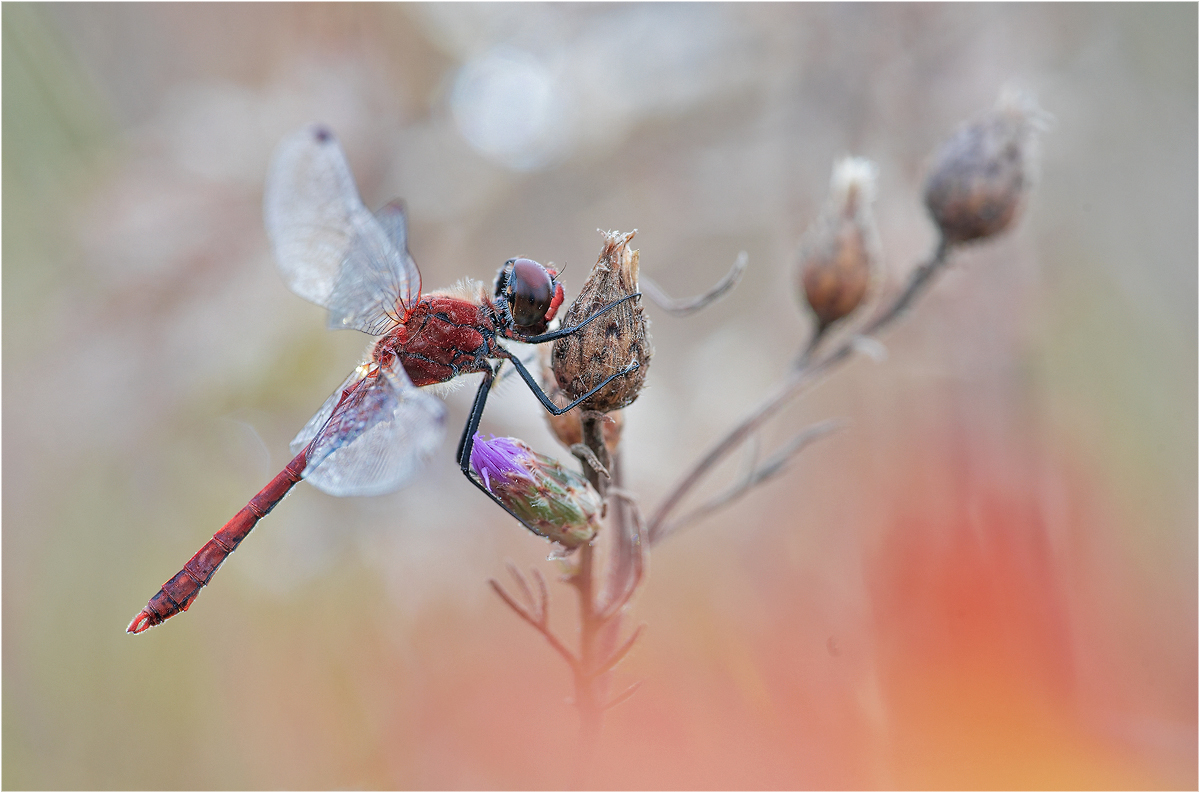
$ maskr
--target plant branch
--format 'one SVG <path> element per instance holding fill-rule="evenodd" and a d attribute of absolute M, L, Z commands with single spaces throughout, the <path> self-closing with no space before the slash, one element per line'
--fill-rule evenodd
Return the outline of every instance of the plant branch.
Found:
<path fill-rule="evenodd" d="M 718 300 L 737 286 L 744 274 L 748 263 L 748 255 L 744 250 L 738 256 L 728 273 L 710 289 L 703 294 L 687 299 L 676 299 L 669 296 L 656 282 L 645 276 L 640 277 L 640 288 L 653 302 L 665 311 L 677 317 L 687 317 L 705 308 Z"/>
<path fill-rule="evenodd" d="M 618 486 L 610 486 L 609 495 L 616 503 L 614 509 L 614 528 L 618 532 L 615 537 L 609 587 L 605 594 L 603 605 L 597 608 L 597 620 L 602 624 L 611 619 L 626 605 L 643 578 L 646 564 L 646 545 L 644 541 L 644 522 L 639 508 L 632 495 Z M 621 483 L 620 453 L 618 448 L 614 461 L 615 470 L 614 485 Z"/>
<path fill-rule="evenodd" d="M 545 614 L 544 603 L 540 604 L 544 608 L 538 608 L 539 603 L 534 597 L 529 587 L 525 578 L 513 562 L 507 560 L 506 567 L 510 574 L 517 583 L 525 600 L 531 606 L 529 610 L 532 615 L 533 613 L 538 621 L 542 620 Z"/>
<path fill-rule="evenodd" d="M 632 632 L 622 645 L 592 671 L 592 677 L 596 678 L 610 671 L 618 665 L 630 651 L 642 633 L 646 625 L 642 623 Z"/>
<path fill-rule="evenodd" d="M 858 347 L 852 338 L 842 342 L 835 349 L 814 361 L 807 356 L 802 356 L 786 375 L 784 381 L 753 411 L 727 434 L 681 478 L 664 499 L 648 524 L 646 538 L 651 546 L 669 536 L 667 520 L 686 495 L 723 459 L 792 400 L 837 364 L 849 357 Z M 947 261 L 951 246 L 941 238 L 932 257 L 913 271 L 904 290 L 858 335 L 867 336 L 880 332 L 904 314 L 914 301 L 928 286 Z"/>
<path fill-rule="evenodd" d="M 577 458 L 586 463 L 595 471 L 607 478 L 611 478 L 608 470 L 599 460 L 591 448 L 581 442 L 571 445 L 570 450 Z"/>
<path fill-rule="evenodd" d="M 752 467 L 745 477 L 721 494 L 676 520 L 660 528 L 661 536 L 668 536 L 703 518 L 744 495 L 751 489 L 773 478 L 783 472 L 791 459 L 810 444 L 845 426 L 847 422 L 836 420 L 828 420 L 809 427 L 797 435 L 775 454 L 760 466 Z"/>
<path fill-rule="evenodd" d="M 580 667 L 580 661 L 549 629 L 547 615 L 543 609 L 541 615 L 536 615 L 516 601 L 510 594 L 506 592 L 500 583 L 494 579 L 489 579 L 489 583 L 498 596 L 519 616 L 541 633 L 550 645 L 564 658 L 575 673 L 579 675 Z"/>

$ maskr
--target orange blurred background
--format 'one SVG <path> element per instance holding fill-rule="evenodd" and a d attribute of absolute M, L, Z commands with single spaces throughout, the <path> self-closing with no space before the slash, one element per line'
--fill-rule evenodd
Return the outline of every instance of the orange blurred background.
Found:
<path fill-rule="evenodd" d="M 3 9 L 3 787 L 11 788 L 1197 788 L 1197 13 L 1195 5 L 111 5 L 5 5 Z M 165 579 L 288 460 L 287 442 L 357 362 L 366 337 L 325 331 L 323 311 L 290 294 L 273 268 L 261 222 L 261 188 L 272 146 L 303 122 L 325 120 L 341 137 L 369 207 L 403 195 L 410 208 L 410 245 L 427 289 L 491 276 L 514 254 L 564 266 L 569 300 L 600 251 L 600 229 L 637 229 L 642 270 L 678 297 L 707 289 L 745 249 L 751 269 L 729 299 L 684 321 L 649 308 L 657 357 L 624 431 L 629 484 L 649 511 L 680 472 L 771 389 L 809 332 L 788 275 L 798 238 L 822 205 L 834 159 L 854 153 L 880 164 L 877 215 L 891 289 L 935 242 L 919 198 L 926 159 L 939 141 L 1011 83 L 1033 90 L 1058 123 L 1044 139 L 1040 181 L 1015 232 L 967 251 L 885 341 L 886 362 L 858 357 L 771 424 L 762 450 L 817 420 L 843 417 L 850 425 L 805 451 L 781 479 L 653 550 L 649 576 L 628 617 L 649 627 L 614 682 L 642 688 L 608 716 L 590 775 L 584 777 L 567 669 L 487 588 L 509 559 L 554 574 L 546 549 L 464 482 L 447 447 L 414 486 L 383 498 L 333 499 L 303 484 L 256 530 L 189 614 L 134 640 L 123 628 Z M 510 382 L 490 402 L 483 429 L 561 456 L 531 394 Z M 553 583 L 553 624 L 571 636 L 574 593 Z M 464 422 L 474 382 L 448 397 L 451 428 Z"/>

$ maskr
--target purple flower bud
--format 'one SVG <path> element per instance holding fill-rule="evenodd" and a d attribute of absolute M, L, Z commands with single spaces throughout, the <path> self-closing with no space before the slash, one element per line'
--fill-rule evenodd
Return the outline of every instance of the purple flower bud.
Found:
<path fill-rule="evenodd" d="M 573 549 L 591 541 L 598 529 L 602 503 L 600 496 L 585 478 L 561 465 L 558 461 L 536 452 L 515 438 L 485 438 L 476 432 L 471 455 L 471 465 L 487 489 L 537 533 L 569 549 Z"/>
<path fill-rule="evenodd" d="M 495 494 L 490 481 L 494 478 L 498 485 L 509 484 L 515 479 L 532 480 L 524 467 L 528 448 L 515 439 L 506 437 L 484 439 L 481 434 L 476 433 L 471 455 L 471 465 L 483 480 L 486 488 Z"/>

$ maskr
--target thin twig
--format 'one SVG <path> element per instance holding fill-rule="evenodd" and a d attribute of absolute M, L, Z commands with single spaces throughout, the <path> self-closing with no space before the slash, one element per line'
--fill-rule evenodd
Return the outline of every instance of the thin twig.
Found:
<path fill-rule="evenodd" d="M 537 568 L 530 568 L 533 575 L 538 586 L 539 594 L 539 613 L 543 622 L 548 621 L 548 613 L 549 595 L 546 581 L 541 571 Z"/>
<path fill-rule="evenodd" d="M 618 665 L 630 651 L 647 625 L 643 623 L 636 628 L 619 648 L 610 655 L 604 662 L 600 664 L 593 670 L 591 674 L 594 679 L 610 671 Z"/>
<path fill-rule="evenodd" d="M 812 335 L 793 365 L 797 369 L 802 369 L 806 367 L 811 359 L 818 345 L 825 337 L 828 326 L 818 324 Z"/>
<path fill-rule="evenodd" d="M 620 588 L 615 587 L 608 594 L 603 606 L 597 609 L 597 621 L 604 623 L 613 618 L 628 602 L 644 577 L 646 564 L 647 548 L 644 538 L 644 521 L 637 503 L 631 494 L 620 488 L 610 487 L 609 496 L 617 501 L 617 514 L 622 514 L 624 509 L 630 510 L 632 531 L 626 538 L 631 541 L 628 547 L 622 549 L 628 556 L 629 567 L 628 574 L 623 578 L 624 586 Z"/>
<path fill-rule="evenodd" d="M 611 478 L 608 470 L 600 461 L 592 450 L 586 445 L 582 443 L 577 443 L 570 446 L 570 451 L 580 460 L 586 462 L 594 470 L 604 475 L 605 478 Z"/>
<path fill-rule="evenodd" d="M 722 460 L 768 420 L 778 413 L 788 402 L 801 393 L 836 364 L 849 357 L 857 348 L 852 340 L 845 340 L 832 351 L 802 367 L 794 366 L 781 384 L 753 411 L 735 427 L 686 473 L 664 499 L 649 522 L 646 538 L 649 544 L 653 545 L 670 535 L 664 530 L 667 520 L 685 496 Z M 944 240 L 940 240 L 932 257 L 914 270 L 904 291 L 874 320 L 859 335 L 872 335 L 882 330 L 899 318 L 942 268 L 947 260 L 950 247 Z"/>
<path fill-rule="evenodd" d="M 496 579 L 489 579 L 488 583 L 496 593 L 510 608 L 536 628 L 540 629 L 541 625 L 541 621 L 525 606 L 517 601 L 512 595 L 510 595 Z"/>
<path fill-rule="evenodd" d="M 635 544 L 640 545 L 640 538 L 636 534 L 636 527 L 631 531 L 627 501 L 620 496 L 624 493 L 624 472 L 622 449 L 619 445 L 611 451 L 611 475 L 609 485 L 611 543 L 610 556 L 604 588 L 598 601 L 604 604 L 596 609 L 602 614 L 607 611 L 609 606 L 626 588 L 633 563 L 633 552 Z"/>
<path fill-rule="evenodd" d="M 760 466 L 754 467 L 743 478 L 721 494 L 676 520 L 662 527 L 660 531 L 663 536 L 668 536 L 701 519 L 731 502 L 736 500 L 755 487 L 782 473 L 789 461 L 802 450 L 812 443 L 844 426 L 846 422 L 838 420 L 828 420 L 809 427 L 797 435 L 775 454 Z"/>
<path fill-rule="evenodd" d="M 800 451 L 812 443 L 846 426 L 849 422 L 839 419 L 833 419 L 817 423 L 799 433 L 776 453 L 754 471 L 747 484 L 751 486 L 767 481 L 782 472 L 793 457 Z"/>
<path fill-rule="evenodd" d="M 589 481 L 601 496 L 606 496 L 608 481 L 607 470 L 612 461 L 603 437 L 603 425 L 608 419 L 606 414 L 586 410 L 580 416 L 581 436 L 582 442 L 592 453 L 580 459 L 584 464 L 584 471 Z M 599 464 L 593 466 L 592 460 Z"/>
<path fill-rule="evenodd" d="M 599 632 L 603 625 L 597 618 L 594 569 L 595 547 L 590 542 L 579 549 L 577 569 L 568 581 L 577 589 L 579 599 L 580 633 L 579 664 L 574 668 L 575 702 L 581 717 L 581 741 L 585 747 L 594 747 L 600 730 L 602 714 L 592 670 L 597 666 L 595 657 Z M 583 443 L 590 449 L 595 459 L 606 469 L 611 463 L 611 459 L 603 437 L 603 423 L 606 417 L 602 414 L 585 412 L 581 416 L 581 435 Z M 594 466 L 584 458 L 584 469 L 590 482 L 603 497 L 607 492 L 608 476 L 601 477 L 600 466 Z M 590 767 L 591 757 L 590 749 L 583 766 Z"/>
<path fill-rule="evenodd" d="M 553 633 L 549 628 L 546 613 L 537 618 L 522 606 L 494 579 L 489 579 L 489 583 L 498 596 L 519 616 L 542 634 L 547 641 L 566 661 L 577 675 L 581 673 L 580 661 Z"/>
<path fill-rule="evenodd" d="M 538 620 L 542 620 L 542 613 L 536 609 L 537 604 L 530 589 L 523 575 L 513 562 L 506 560 L 506 567 L 512 577 L 516 582 L 529 606 L 531 613 L 535 614 Z"/>
<path fill-rule="evenodd" d="M 610 709 L 622 703 L 631 697 L 641 685 L 641 681 L 637 681 L 631 685 L 620 694 L 608 702 L 603 707 L 604 711 Z"/>
<path fill-rule="evenodd" d="M 585 746 L 594 744 L 600 728 L 601 717 L 591 670 L 594 666 L 595 645 L 599 627 L 595 617 L 593 576 L 594 546 L 587 544 L 579 549 L 579 568 L 569 581 L 578 590 L 580 615 L 580 652 L 578 665 L 574 668 L 575 690 L 575 703 L 581 717 L 581 739 Z"/>
<path fill-rule="evenodd" d="M 930 260 L 917 267 L 911 275 L 906 289 L 893 304 L 862 331 L 861 335 L 867 336 L 875 334 L 904 314 L 915 299 L 934 275 L 946 262 L 951 246 L 944 237 L 940 237 L 934 254 Z"/>
<path fill-rule="evenodd" d="M 735 288 L 745 273 L 748 262 L 748 255 L 744 250 L 738 256 L 728 273 L 710 289 L 703 294 L 687 299 L 676 299 L 671 297 L 649 277 L 643 275 L 639 280 L 641 291 L 663 310 L 677 317 L 687 317 L 707 307 Z"/>

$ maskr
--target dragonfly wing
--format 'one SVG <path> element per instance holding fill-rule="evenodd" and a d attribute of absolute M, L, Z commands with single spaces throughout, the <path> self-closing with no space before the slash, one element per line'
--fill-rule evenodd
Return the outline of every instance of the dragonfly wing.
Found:
<path fill-rule="evenodd" d="M 356 368 L 346 379 L 327 399 L 319 410 L 310 419 L 290 443 L 289 448 L 293 454 L 297 454 L 312 442 L 318 433 L 324 428 L 333 412 L 346 391 L 354 388 L 363 378 L 361 372 Z"/>
<path fill-rule="evenodd" d="M 412 259 L 407 247 L 407 222 L 405 202 L 401 199 L 393 199 L 374 215 L 384 230 L 386 235 L 396 250 L 400 253 L 406 268 L 415 279 L 418 286 L 417 292 L 419 293 L 420 276 L 415 264 Z"/>
<path fill-rule="evenodd" d="M 445 407 L 440 400 L 413 386 L 402 366 L 397 362 L 389 367 L 381 367 L 376 375 L 364 376 L 365 367 L 360 367 L 329 399 L 292 442 L 294 453 L 309 445 L 308 464 L 304 472 L 305 479 L 326 493 L 337 496 L 379 495 L 393 491 L 410 481 L 440 445 L 444 435 Z"/>
<path fill-rule="evenodd" d="M 330 309 L 329 326 L 379 333 L 390 325 L 398 306 L 410 304 L 419 294 L 420 282 L 416 267 L 404 247 L 393 244 L 393 235 L 362 203 L 344 153 L 333 134 L 322 126 L 310 126 L 282 140 L 275 153 L 264 192 L 264 218 L 278 267 L 290 288 L 303 298 Z"/>
<path fill-rule="evenodd" d="M 381 235 L 361 236 L 354 242 L 348 257 L 349 265 L 341 269 L 328 302 L 331 327 L 351 327 L 379 336 L 403 318 L 403 313 L 420 295 L 420 274 L 406 246 L 406 217 L 403 201 L 396 200 L 384 206 L 373 220 Z"/>

